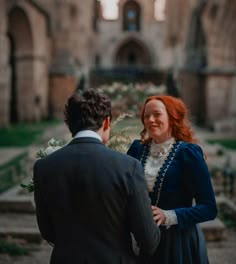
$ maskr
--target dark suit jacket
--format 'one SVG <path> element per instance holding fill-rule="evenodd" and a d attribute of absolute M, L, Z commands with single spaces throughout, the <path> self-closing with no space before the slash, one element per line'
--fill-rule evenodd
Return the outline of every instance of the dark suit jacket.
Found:
<path fill-rule="evenodd" d="M 147 255 L 153 254 L 159 242 L 160 236 L 159 230 L 153 219 L 142 167 L 138 161 L 127 155 L 116 152 L 106 147 L 97 138 L 76 138 L 66 146 L 48 156 L 37 161 L 34 167 L 34 174 L 36 213 L 39 228 L 43 238 L 53 243 L 54 247 L 51 258 L 51 263 L 75 264 L 86 263 L 106 264 L 125 263 L 135 263 L 135 257 L 131 248 L 130 231 L 133 233 L 139 245 Z"/>

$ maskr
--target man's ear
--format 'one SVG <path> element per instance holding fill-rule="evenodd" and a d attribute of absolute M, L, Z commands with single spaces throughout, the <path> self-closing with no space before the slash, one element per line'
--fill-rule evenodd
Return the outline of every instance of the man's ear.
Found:
<path fill-rule="evenodd" d="M 110 117 L 109 116 L 105 118 L 103 122 L 104 126 L 103 124 L 104 131 L 108 129 L 110 126 Z"/>

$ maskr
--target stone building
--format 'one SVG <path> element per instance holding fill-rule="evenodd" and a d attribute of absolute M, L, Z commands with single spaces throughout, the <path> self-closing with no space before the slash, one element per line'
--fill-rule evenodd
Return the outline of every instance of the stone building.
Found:
<path fill-rule="evenodd" d="M 118 18 L 115 20 L 100 19 L 98 24 L 99 32 L 97 38 L 97 42 L 96 49 L 99 60 L 99 66 L 109 68 L 109 67 L 126 66 L 142 66 L 165 69 L 170 65 L 170 50 L 166 49 L 166 46 L 164 42 L 165 24 L 163 21 L 157 21 L 154 14 L 154 8 L 155 0 L 140 0 L 132 1 L 120 0 L 118 4 Z"/>
<path fill-rule="evenodd" d="M 93 46 L 95 34 L 95 18 L 97 1 L 93 0 L 80 1 L 75 0 L 1 0 L 0 17 L 0 118 L 0 126 L 7 126 L 11 123 L 21 121 L 31 122 L 39 120 L 50 115 L 61 116 L 67 98 L 75 88 L 77 80 L 78 70 L 84 70 L 86 73 L 91 65 Z"/>
<path fill-rule="evenodd" d="M 103 19 L 101 3 L 97 0 L 1 0 L 0 20 L 0 126 L 7 126 L 13 122 L 24 121 L 36 121 L 49 116 L 61 116 L 67 98 L 77 86 L 78 80 L 83 73 L 88 83 L 91 70 L 132 69 L 145 70 L 146 74 L 154 70 L 164 73 L 171 69 L 178 84 L 179 93 L 189 107 L 193 116 L 198 123 L 210 126 L 216 129 L 236 129 L 236 53 L 235 49 L 236 23 L 234 19 L 236 8 L 236 2 L 224 0 L 165 0 L 166 20 L 156 20 L 154 13 L 154 6 L 159 0 L 120 0 L 118 4 L 118 18 L 114 20 Z"/>
<path fill-rule="evenodd" d="M 200 123 L 210 126 L 216 130 L 232 130 L 236 131 L 236 27 L 235 17 L 236 11 L 236 1 L 218 0 L 167 0 L 167 30 L 167 42 L 172 48 L 175 54 L 176 60 L 173 60 L 173 66 L 178 64 L 178 78 L 181 95 L 188 105 L 196 119 Z"/>

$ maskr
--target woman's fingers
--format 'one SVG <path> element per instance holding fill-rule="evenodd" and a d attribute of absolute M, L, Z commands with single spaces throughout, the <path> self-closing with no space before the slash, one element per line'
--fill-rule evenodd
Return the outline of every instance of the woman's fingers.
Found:
<path fill-rule="evenodd" d="M 151 207 L 152 209 L 153 214 L 157 214 L 160 210 L 158 207 L 154 206 Z"/>
<path fill-rule="evenodd" d="M 154 221 L 159 225 L 161 225 L 163 223 L 164 219 L 162 214 L 158 214 L 154 216 Z"/>
<path fill-rule="evenodd" d="M 160 224 L 164 223 L 165 219 L 165 216 L 161 209 L 155 206 L 152 206 L 153 217 L 155 222 L 159 225 L 162 225 Z"/>
<path fill-rule="evenodd" d="M 157 220 L 157 225 L 160 226 L 163 222 L 163 220 L 161 218 L 158 222 Z"/>

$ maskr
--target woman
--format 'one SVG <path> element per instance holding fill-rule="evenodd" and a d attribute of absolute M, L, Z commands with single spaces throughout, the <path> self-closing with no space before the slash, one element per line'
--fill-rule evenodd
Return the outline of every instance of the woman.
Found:
<path fill-rule="evenodd" d="M 203 235 L 198 225 L 198 223 L 214 219 L 217 214 L 217 209 L 214 194 L 208 169 L 204 159 L 204 155 L 200 147 L 196 144 L 190 127 L 187 118 L 187 109 L 183 102 L 179 99 L 165 95 L 151 96 L 146 99 L 141 116 L 141 118 L 144 128 L 141 132 L 141 140 L 134 140 L 129 149 L 128 154 L 140 160 L 143 166 L 151 200 L 154 219 L 160 227 L 161 231 L 161 241 L 155 254 L 148 263 L 175 264 L 203 264 L 208 263 L 207 253 Z"/>

